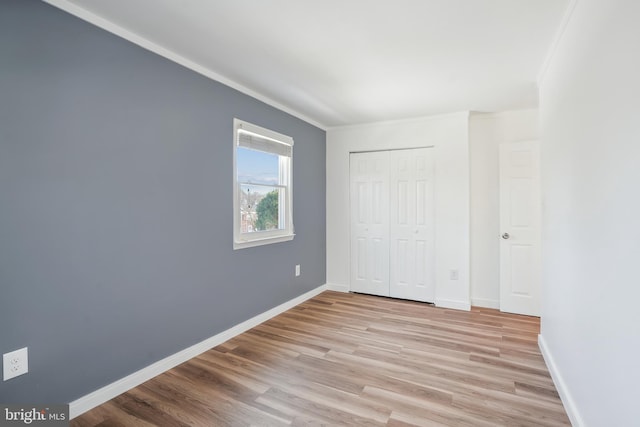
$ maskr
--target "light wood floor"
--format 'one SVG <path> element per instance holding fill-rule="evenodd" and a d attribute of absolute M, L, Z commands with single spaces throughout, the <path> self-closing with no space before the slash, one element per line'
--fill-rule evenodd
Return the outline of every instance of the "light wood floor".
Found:
<path fill-rule="evenodd" d="M 540 319 L 501 313 L 495 310 L 475 308 L 468 312 L 435 308 L 426 304 L 362 295 L 328 291 L 72 420 L 71 426 L 280 426 L 284 425 L 407 426 L 557 426 L 570 424 L 537 346 Z"/>

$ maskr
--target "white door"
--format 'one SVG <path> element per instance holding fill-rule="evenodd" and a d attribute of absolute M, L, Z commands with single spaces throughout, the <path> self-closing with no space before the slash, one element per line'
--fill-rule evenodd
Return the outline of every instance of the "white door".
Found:
<path fill-rule="evenodd" d="M 389 185 L 388 152 L 370 152 L 366 153 L 351 153 L 350 162 L 351 251 L 351 274 L 350 287 L 351 291 L 385 296 L 389 296 Z"/>
<path fill-rule="evenodd" d="M 434 254 L 434 172 L 433 149 L 424 148 L 420 149 L 390 151 L 390 297 L 433 302 L 435 297 Z"/>
<path fill-rule="evenodd" d="M 500 242 L 500 307 L 501 311 L 537 316 L 540 312 L 540 298 L 539 294 L 540 280 L 540 180 L 539 141 L 526 141 L 500 145 Z"/>

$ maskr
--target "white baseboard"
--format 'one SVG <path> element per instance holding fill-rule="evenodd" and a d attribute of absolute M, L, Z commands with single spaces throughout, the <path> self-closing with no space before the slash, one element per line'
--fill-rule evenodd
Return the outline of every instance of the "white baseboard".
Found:
<path fill-rule="evenodd" d="M 543 357 L 565 409 L 573 427 L 584 427 L 585 425 L 574 401 L 565 382 L 564 381 L 560 372 L 549 349 L 543 336 L 540 334 L 538 337 L 538 344 Z"/>
<path fill-rule="evenodd" d="M 452 300 L 436 298 L 435 305 L 436 307 L 443 308 L 455 309 L 459 310 L 470 311 L 471 305 L 469 301 L 464 301 Z"/>
<path fill-rule="evenodd" d="M 72 419 L 95 407 L 100 405 L 156 376 L 161 374 L 193 358 L 226 341 L 315 296 L 327 289 L 327 285 L 323 285 L 267 311 L 194 345 L 165 358 L 76 400 L 69 404 L 70 418 Z"/>
<path fill-rule="evenodd" d="M 471 305 L 486 308 L 496 309 L 500 309 L 500 302 L 501 301 L 497 300 L 482 298 L 472 298 L 471 301 Z"/>
<path fill-rule="evenodd" d="M 327 283 L 326 285 L 328 290 L 330 290 L 340 292 L 348 293 L 350 289 L 349 290 L 349 285 L 341 284 Z"/>

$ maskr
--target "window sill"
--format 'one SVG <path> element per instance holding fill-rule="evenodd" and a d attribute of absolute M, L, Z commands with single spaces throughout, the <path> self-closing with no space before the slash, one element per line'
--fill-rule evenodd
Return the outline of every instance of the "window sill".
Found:
<path fill-rule="evenodd" d="M 270 237 L 251 239 L 253 240 L 246 240 L 234 241 L 234 250 L 271 244 L 283 242 L 293 240 L 295 234 L 289 234 L 285 235 L 282 235 Z"/>

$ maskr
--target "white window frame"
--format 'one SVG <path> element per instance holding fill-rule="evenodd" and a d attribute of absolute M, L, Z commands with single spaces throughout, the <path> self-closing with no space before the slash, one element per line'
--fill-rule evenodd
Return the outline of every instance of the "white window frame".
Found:
<path fill-rule="evenodd" d="M 270 244 L 292 240 L 294 235 L 292 200 L 292 182 L 293 138 L 238 119 L 234 117 L 233 126 L 233 224 L 233 250 Z M 243 133 L 257 137 L 266 142 L 264 151 L 280 154 L 274 151 L 269 151 L 269 144 L 283 144 L 291 156 L 279 155 L 279 187 L 284 189 L 284 194 L 279 197 L 279 230 L 260 231 L 244 233 L 241 230 L 241 219 L 240 204 L 241 185 L 246 182 L 238 182 L 237 167 L 237 150 L 240 145 L 240 137 Z"/>

